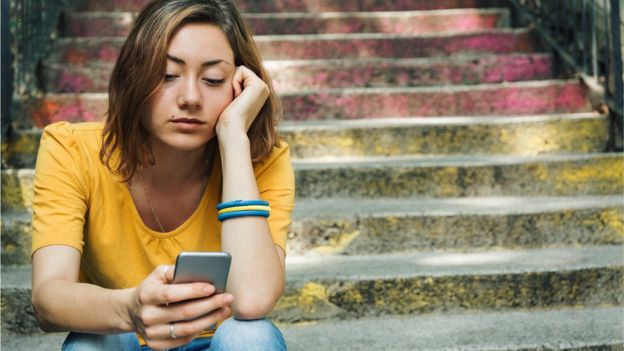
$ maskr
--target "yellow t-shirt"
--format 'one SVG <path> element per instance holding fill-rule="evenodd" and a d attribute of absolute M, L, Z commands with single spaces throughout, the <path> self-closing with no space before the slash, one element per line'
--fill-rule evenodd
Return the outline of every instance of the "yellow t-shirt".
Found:
<path fill-rule="evenodd" d="M 221 197 L 221 165 L 217 156 L 198 207 L 186 221 L 173 231 L 166 233 L 156 232 L 145 226 L 136 209 L 128 188 L 120 176 L 112 174 L 99 158 L 99 152 L 101 147 L 103 122 L 70 124 L 66 121 L 48 125 L 43 131 L 37 159 L 34 185 L 32 254 L 38 249 L 50 245 L 65 245 L 73 247 L 81 252 L 80 281 L 111 289 L 120 289 L 138 286 L 159 264 L 175 264 L 176 257 L 180 251 L 221 251 L 221 226 L 217 219 L 216 206 Z M 263 160 L 253 166 L 261 198 L 269 202 L 272 210 L 268 222 L 274 243 L 285 250 L 286 237 L 294 204 L 294 175 L 287 144 L 283 141 Z"/>

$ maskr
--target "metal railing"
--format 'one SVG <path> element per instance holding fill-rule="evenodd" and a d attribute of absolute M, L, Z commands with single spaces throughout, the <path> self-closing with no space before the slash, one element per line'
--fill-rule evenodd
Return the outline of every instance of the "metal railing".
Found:
<path fill-rule="evenodd" d="M 37 73 L 38 66 L 46 53 L 56 29 L 61 12 L 67 4 L 69 0 L 2 0 L 2 31 L 4 39 L 6 34 L 5 30 L 10 31 L 10 40 L 3 40 L 2 45 L 3 58 L 2 63 L 2 103 L 9 102 L 9 108 L 15 97 L 32 94 L 38 90 Z M 3 107 L 2 114 L 3 127 L 2 132 L 3 137 L 6 137 L 5 124 L 9 124 L 12 119 L 12 111 Z"/>
<path fill-rule="evenodd" d="M 621 149 L 622 133 L 624 129 L 624 96 L 622 64 L 622 49 L 621 32 L 623 27 L 620 10 L 620 0 L 509 0 L 516 12 L 515 19 L 523 25 L 533 25 L 538 34 L 545 43 L 553 49 L 560 64 L 558 73 L 573 72 L 580 72 L 583 78 L 602 90 L 602 102 L 608 105 L 612 118 L 611 138 L 609 149 Z"/>

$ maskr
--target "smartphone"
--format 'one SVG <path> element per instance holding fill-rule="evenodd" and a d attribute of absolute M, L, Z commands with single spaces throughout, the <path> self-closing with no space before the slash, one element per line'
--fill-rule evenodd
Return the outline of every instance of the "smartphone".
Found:
<path fill-rule="evenodd" d="M 224 293 L 231 262 L 231 257 L 229 253 L 225 252 L 182 252 L 177 256 L 174 274 L 173 283 L 208 282 L 215 286 L 216 293 Z"/>

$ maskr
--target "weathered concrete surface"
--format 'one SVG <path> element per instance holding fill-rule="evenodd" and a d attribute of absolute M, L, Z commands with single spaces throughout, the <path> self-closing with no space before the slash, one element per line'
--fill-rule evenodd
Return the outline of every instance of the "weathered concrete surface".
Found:
<path fill-rule="evenodd" d="M 597 153 L 606 149 L 609 121 L 607 116 L 591 113 L 546 115 L 542 116 L 491 117 L 407 118 L 397 118 L 344 121 L 284 122 L 279 126 L 280 135 L 289 145 L 293 159 L 326 157 L 355 156 L 445 155 L 491 154 L 526 155 L 572 153 Z M 16 168 L 34 168 L 41 132 L 40 128 L 15 132 L 10 140 L 2 139 L 2 156 L 4 164 Z"/>
<path fill-rule="evenodd" d="M 535 311 L 476 313 L 439 316 L 435 315 L 373 318 L 359 320 L 284 326 L 283 331 L 289 350 L 364 350 L 368 349 L 396 351 L 428 350 L 435 351 L 544 351 L 549 350 L 590 351 L 624 350 L 624 311 L 620 308 L 596 308 L 594 309 L 565 309 L 558 311 Z"/>
<path fill-rule="evenodd" d="M 237 1 L 240 11 L 253 13 L 264 12 L 343 12 L 366 11 L 395 11 L 430 10 L 461 8 L 472 8 L 485 6 L 500 5 L 499 1 L 483 0 L 380 0 L 355 1 L 351 0 L 345 1 L 323 0 L 267 0 L 263 1 L 247 0 Z M 108 1 L 92 0 L 87 0 L 79 3 L 76 8 L 80 11 L 138 11 L 148 0 L 112 0 Z"/>
<path fill-rule="evenodd" d="M 254 39 L 264 59 L 272 60 L 297 59 L 345 58 L 387 57 L 392 58 L 402 58 L 425 57 L 465 54 L 478 54 L 527 53 L 539 49 L 529 29 L 493 29 L 478 32 L 461 32 L 450 34 L 436 34 L 426 35 L 370 33 L 350 34 L 324 34 L 257 36 Z M 115 62 L 125 38 L 121 37 L 99 37 L 97 38 L 61 38 L 56 41 L 54 49 L 48 57 L 48 62 L 90 63 L 95 62 Z"/>
<path fill-rule="evenodd" d="M 526 29 L 496 29 L 480 32 L 465 32 L 429 35 L 387 34 L 370 33 L 356 34 L 285 35 L 265 36 L 258 36 L 254 39 L 264 57 L 268 59 L 311 59 L 334 58 L 357 58 L 380 57 L 398 58 L 429 57 L 463 54 L 495 54 L 517 52 L 527 52 L 538 51 L 539 47 L 530 30 Z"/>
<path fill-rule="evenodd" d="M 503 156 L 427 157 L 364 158 L 358 159 L 340 158 L 326 161 L 312 160 L 294 162 L 295 169 L 297 196 L 302 197 L 320 198 L 325 197 L 409 197 L 413 196 L 436 197 L 519 196 L 614 195 L 622 194 L 624 171 L 621 152 L 590 155 L 552 155 L 517 157 Z M 2 170 L 2 210 L 22 211 L 32 205 L 34 169 Z"/>
<path fill-rule="evenodd" d="M 487 156 L 404 158 L 339 158 L 323 160 L 302 160 L 295 163 L 297 195 L 301 197 L 321 198 L 326 197 L 408 197 L 412 196 L 437 197 L 516 196 L 549 196 L 622 194 L 624 171 L 624 164 L 620 153 L 606 154 L 562 156 L 549 155 L 528 157 L 512 156 Z"/>
<path fill-rule="evenodd" d="M 456 10 L 383 12 L 313 13 L 309 12 L 289 13 L 276 13 L 244 14 L 243 17 L 255 35 L 300 34 L 355 33 L 403 33 L 420 34 L 465 31 L 473 31 L 496 28 L 508 27 L 510 23 L 508 9 L 458 9 Z M 66 15 L 62 23 L 61 34 L 66 37 L 80 37 L 127 36 L 134 22 L 136 13 L 130 12 L 74 12 Z"/>
<path fill-rule="evenodd" d="M 295 325 L 277 324 L 285 338 L 289 350 L 295 351 L 340 350 L 361 350 L 368 349 L 398 351 L 429 350 L 434 351 L 547 351 L 624 351 L 624 338 L 621 332 L 624 327 L 624 312 L 621 307 L 607 307 L 605 308 L 564 309 L 557 311 L 528 311 L 471 313 L 448 315 L 421 315 L 368 318 L 357 320 L 299 324 Z M 2 330 L 2 347 L 8 350 L 23 351 L 58 351 L 65 337 L 65 333 L 44 334 L 40 333 L 28 336 L 8 332 Z"/>
<path fill-rule="evenodd" d="M 371 256 L 339 256 L 319 258 L 289 258 L 287 265 L 287 285 L 285 293 L 271 314 L 271 318 L 287 323 L 334 318 L 359 318 L 367 316 L 478 310 L 482 311 L 527 308 L 553 308 L 571 306 L 595 307 L 621 305 L 624 299 L 622 292 L 623 266 L 624 255 L 620 246 L 594 247 L 521 251 L 496 251 L 465 253 L 444 253 Z M 3 328 L 20 333 L 28 333 L 36 331 L 30 303 L 30 266 L 3 268 L 2 305 Z"/>
<path fill-rule="evenodd" d="M 432 87 L 398 88 L 363 88 L 311 90 L 302 92 L 285 93 L 281 95 L 286 120 L 317 120 L 410 117 L 461 116 L 529 115 L 559 113 L 587 112 L 591 110 L 584 91 L 580 84 L 575 81 L 538 81 L 536 82 L 516 82 L 512 83 Z"/>
<path fill-rule="evenodd" d="M 433 87 L 372 88 L 329 89 L 313 90 L 280 94 L 284 111 L 284 120 L 323 120 L 410 117 L 526 115 L 587 112 L 591 110 L 583 88 L 577 81 L 532 81 L 511 83 Z M 25 106 L 22 115 L 33 117 L 21 124 L 33 123 L 38 128 L 57 121 L 93 121 L 102 120 L 108 107 L 107 93 L 83 93 L 81 94 L 48 94 L 44 97 Z"/>
<path fill-rule="evenodd" d="M 467 251 L 479 249 L 522 248 L 541 248 L 567 246 L 600 245 L 624 245 L 624 196 L 599 196 L 595 197 L 465 198 L 437 199 L 409 198 L 405 199 L 312 199 L 298 199 L 293 216 L 293 223 L 288 235 L 288 256 L 308 255 L 356 254 L 378 254 L 417 251 Z M 2 218 L 2 265 L 30 264 L 31 233 L 31 212 L 14 213 L 4 211 Z"/>
<path fill-rule="evenodd" d="M 31 215 L 30 211 L 19 213 L 12 213 L 9 211 L 3 211 L 0 221 L 1 225 L 1 249 L 2 247 L 1 262 L 2 266 L 11 265 L 22 265 L 31 263 L 30 253 L 32 240 L 32 228 Z"/>
<path fill-rule="evenodd" d="M 624 245 L 624 196 L 601 197 L 536 197 L 440 199 L 427 199 L 411 198 L 399 200 L 379 198 L 367 200 L 335 199 L 299 199 L 294 214 L 294 220 L 288 239 L 288 255 L 377 254 L 398 252 L 459 250 L 463 251 L 508 248 L 533 248 L 594 245 Z"/>
<path fill-rule="evenodd" d="M 303 122 L 285 122 L 280 127 L 280 134 L 289 145 L 293 158 L 356 156 L 442 155 L 498 154 L 515 155 L 527 155 L 565 153 L 586 153 L 601 152 L 606 149 L 608 132 L 608 117 L 593 113 L 542 116 L 498 118 L 481 117 L 419 118 L 402 118 L 383 120 Z"/>
<path fill-rule="evenodd" d="M 620 245 L 574 249 L 554 249 L 523 251 L 494 251 L 467 253 L 447 253 L 368 256 L 363 255 L 302 258 L 294 258 L 288 262 L 288 288 L 272 314 L 277 320 L 293 322 L 326 318 L 327 308 L 317 308 L 323 304 L 334 305 L 343 310 L 335 317 L 347 318 L 393 314 L 444 312 L 459 310 L 496 310 L 514 308 L 551 308 L 567 306 L 591 306 L 618 305 L 622 304 L 623 253 Z M 321 310 L 319 318 L 314 314 Z"/>
<path fill-rule="evenodd" d="M 402 59 L 373 58 L 354 61 L 337 59 L 321 60 L 289 60 L 265 61 L 264 65 L 273 79 L 273 84 L 278 92 L 284 92 L 308 89 L 364 87 L 408 87 L 437 85 L 494 83 L 548 79 L 552 78 L 552 56 L 548 54 L 532 53 L 526 54 L 472 55 L 453 57 Z M 91 92 L 106 92 L 113 67 L 112 63 L 73 64 L 69 63 L 44 63 L 43 82 L 47 92 L 66 92 L 70 93 Z"/>

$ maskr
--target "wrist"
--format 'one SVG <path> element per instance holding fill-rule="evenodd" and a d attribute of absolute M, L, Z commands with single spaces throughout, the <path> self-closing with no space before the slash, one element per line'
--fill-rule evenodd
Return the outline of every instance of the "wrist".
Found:
<path fill-rule="evenodd" d="M 250 148 L 250 142 L 248 137 L 245 132 L 232 132 L 228 133 L 217 134 L 219 146 L 222 156 L 224 156 L 224 153 L 237 152 L 237 153 L 243 151 L 249 152 Z"/>
<path fill-rule="evenodd" d="M 111 304 L 114 308 L 119 322 L 118 328 L 123 332 L 130 332 L 135 331 L 133 322 L 131 317 L 135 299 L 136 288 L 129 288 L 131 289 L 111 290 L 110 295 Z"/>

